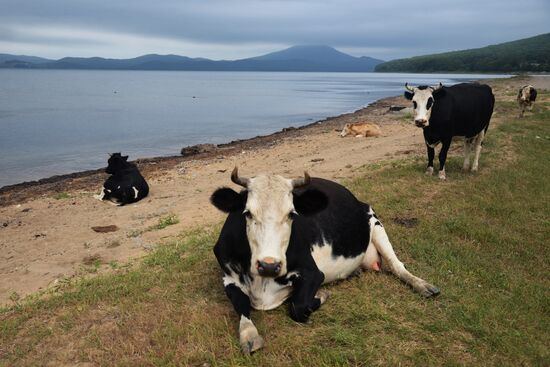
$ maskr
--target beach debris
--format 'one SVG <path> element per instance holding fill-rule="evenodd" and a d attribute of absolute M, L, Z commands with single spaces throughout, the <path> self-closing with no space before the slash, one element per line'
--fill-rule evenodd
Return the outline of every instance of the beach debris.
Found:
<path fill-rule="evenodd" d="M 191 146 L 183 147 L 180 152 L 182 156 L 188 156 L 202 153 L 206 153 L 211 152 L 217 149 L 217 145 L 213 144 L 198 144 Z"/>
<path fill-rule="evenodd" d="M 228 170 L 226 169 L 218 169 L 217 172 L 222 173 L 224 173 Z"/>
<path fill-rule="evenodd" d="M 24 208 L 26 209 L 22 209 L 21 212 L 25 212 L 25 213 L 30 211 L 33 209 L 29 208 Z"/>
<path fill-rule="evenodd" d="M 37 233 L 39 234 L 35 234 L 34 237 L 36 239 L 42 237 L 46 237 L 46 234 L 42 233 Z"/>
<path fill-rule="evenodd" d="M 92 230 L 99 233 L 105 233 L 118 231 L 120 229 L 115 225 L 108 225 L 106 226 L 95 226 L 91 227 Z"/>
<path fill-rule="evenodd" d="M 321 162 L 325 160 L 324 158 L 313 158 L 315 159 L 311 159 L 310 162 Z"/>
<path fill-rule="evenodd" d="M 391 105 L 389 108 L 389 112 L 398 112 L 406 108 L 406 106 L 401 106 Z"/>
<path fill-rule="evenodd" d="M 177 172 L 178 174 L 183 175 L 186 173 L 186 168 L 184 167 L 182 167 L 178 169 Z"/>

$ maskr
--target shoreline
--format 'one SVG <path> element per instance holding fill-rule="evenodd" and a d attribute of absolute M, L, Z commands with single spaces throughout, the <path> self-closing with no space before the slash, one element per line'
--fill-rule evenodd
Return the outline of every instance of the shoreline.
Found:
<path fill-rule="evenodd" d="M 228 142 L 215 145 L 202 143 L 182 147 L 182 150 L 197 148 L 199 151 L 186 154 L 139 158 L 130 162 L 136 163 L 141 171 L 152 173 L 163 169 L 167 169 L 185 161 L 196 159 L 206 159 L 221 155 L 233 154 L 240 150 L 256 149 L 274 144 L 278 140 L 298 136 L 305 132 L 318 127 L 325 127 L 334 125 L 334 121 L 359 114 L 373 108 L 383 105 L 389 107 L 400 95 L 380 98 L 351 112 L 346 112 L 325 118 L 296 127 L 290 126 L 266 135 L 259 135 L 248 138 L 232 140 Z M 45 186 L 47 191 L 58 193 L 70 190 L 81 189 L 80 185 L 75 186 L 70 183 L 75 180 L 81 180 L 98 182 L 99 177 L 106 179 L 107 175 L 103 172 L 105 167 L 50 176 L 44 178 L 7 185 L 0 187 L 0 207 L 13 204 L 14 200 L 9 199 L 12 195 L 25 190 L 31 190 Z M 208 146 L 213 148 L 206 151 L 200 151 L 201 146 Z M 42 195 L 45 190 L 38 190 Z"/>

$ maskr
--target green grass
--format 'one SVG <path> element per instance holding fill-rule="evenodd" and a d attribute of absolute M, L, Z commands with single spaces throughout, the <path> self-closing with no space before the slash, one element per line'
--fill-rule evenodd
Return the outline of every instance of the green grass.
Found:
<path fill-rule="evenodd" d="M 179 223 L 179 220 L 176 214 L 172 213 L 160 218 L 159 218 L 157 223 L 153 225 L 149 226 L 144 229 L 138 229 L 132 230 L 127 233 L 127 238 L 133 238 L 138 237 L 144 233 L 152 231 L 160 230 L 172 225 Z"/>
<path fill-rule="evenodd" d="M 491 366 L 550 365 L 550 261 L 548 256 L 550 232 L 550 141 L 538 137 L 550 136 L 550 110 L 536 104 L 534 113 L 521 120 L 515 119 L 517 108 L 512 101 L 498 101 L 498 114 L 503 119 L 499 126 L 489 131 L 480 162 L 480 171 L 477 175 L 461 173 L 461 156 L 451 156 L 447 168 L 447 182 L 423 175 L 425 157 L 364 166 L 361 177 L 345 184 L 359 197 L 372 205 L 385 225 L 398 255 L 410 270 L 441 288 L 442 295 L 434 300 L 423 299 L 389 274 L 368 272 L 327 287 L 332 295 L 307 324 L 297 324 L 288 317 L 286 306 L 267 312 L 253 312 L 252 317 L 267 347 L 249 357 L 241 354 L 237 336 L 238 320 L 223 291 L 220 272 L 212 251 L 221 226 L 206 227 L 182 234 L 166 245 L 160 246 L 136 266 L 113 269 L 113 273 L 79 281 L 45 297 L 17 300 L 17 304 L 0 312 L 0 365 L 73 365 L 79 363 L 109 366 L 153 365 L 158 366 L 217 365 L 338 366 L 342 365 Z M 392 218 L 417 218 L 417 225 L 410 228 L 396 224 Z M 539 98 L 549 100 L 550 94 L 542 92 Z"/>
<path fill-rule="evenodd" d="M 60 200 L 67 199 L 71 198 L 70 194 L 65 192 L 60 192 L 62 193 L 57 193 L 54 197 L 55 200 Z"/>

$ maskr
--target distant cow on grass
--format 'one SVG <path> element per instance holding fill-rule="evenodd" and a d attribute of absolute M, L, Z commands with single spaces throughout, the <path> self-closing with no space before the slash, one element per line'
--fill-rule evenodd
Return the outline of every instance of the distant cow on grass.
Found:
<path fill-rule="evenodd" d="M 520 88 L 517 98 L 518 103 L 520 108 L 520 113 L 519 118 L 523 117 L 526 108 L 531 112 L 535 101 L 537 96 L 537 92 L 535 88 L 531 85 L 527 85 Z"/>
<path fill-rule="evenodd" d="M 341 137 L 346 137 L 344 136 L 351 135 L 357 137 L 373 137 L 381 135 L 381 130 L 379 126 L 374 124 L 368 123 L 347 123 L 342 130 Z"/>
<path fill-rule="evenodd" d="M 136 165 L 127 161 L 128 156 L 122 156 L 121 153 L 113 153 L 108 160 L 108 165 L 105 172 L 111 175 L 105 182 L 99 194 L 95 197 L 100 200 L 109 200 L 119 205 L 123 205 L 136 202 L 147 196 L 149 191 L 149 186 L 139 171 Z"/>
<path fill-rule="evenodd" d="M 491 88 L 487 85 L 475 83 L 462 83 L 445 88 L 440 82 L 439 86 L 425 86 L 411 87 L 405 84 L 407 90 L 404 94 L 407 99 L 413 101 L 414 115 L 414 121 L 417 127 L 422 128 L 425 141 L 427 146 L 428 164 L 426 171 L 427 176 L 433 174 L 433 163 L 435 152 L 434 148 L 441 142 L 442 146 L 439 156 L 440 169 L 439 176 L 441 180 L 446 180 L 445 165 L 448 151 L 453 137 L 457 136 L 465 138 L 465 145 L 463 170 L 468 171 L 470 167 L 470 151 L 473 145 L 476 154 L 471 169 L 475 173 L 478 169 L 478 164 L 482 143 L 489 125 L 493 110 L 495 99 Z"/>
<path fill-rule="evenodd" d="M 231 176 L 232 181 L 245 188 L 240 193 L 226 187 L 216 190 L 211 197 L 211 203 L 228 214 L 214 249 L 215 255 L 223 271 L 223 282 L 225 291 L 240 319 L 239 326 L 240 345 L 245 353 L 250 353 L 262 347 L 264 342 L 251 319 L 251 309 L 268 310 L 276 308 L 288 299 L 290 317 L 297 322 L 306 322 L 312 312 L 318 309 L 327 298 L 327 294 L 319 289 L 322 284 L 346 278 L 360 268 L 380 271 L 381 260 L 390 271 L 424 297 L 436 296 L 440 292 L 438 288 L 411 274 L 397 257 L 383 226 L 369 205 L 360 201 L 348 190 L 337 183 L 319 178 L 312 178 L 306 173 L 303 178 L 289 179 L 276 175 L 260 175 L 250 178 L 240 177 L 236 167 Z"/>

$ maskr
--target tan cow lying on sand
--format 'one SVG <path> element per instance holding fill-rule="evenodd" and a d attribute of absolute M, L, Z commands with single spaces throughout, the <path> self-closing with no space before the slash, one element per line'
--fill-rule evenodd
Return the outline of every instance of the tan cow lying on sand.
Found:
<path fill-rule="evenodd" d="M 368 123 L 347 123 L 344 127 L 340 135 L 344 137 L 348 135 L 352 135 L 356 137 L 369 137 L 369 136 L 373 137 L 381 135 L 381 130 L 379 126 L 374 124 Z"/>

